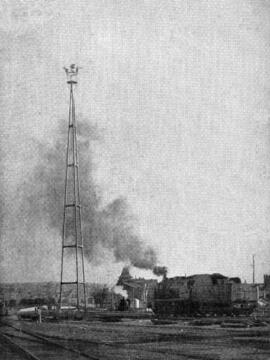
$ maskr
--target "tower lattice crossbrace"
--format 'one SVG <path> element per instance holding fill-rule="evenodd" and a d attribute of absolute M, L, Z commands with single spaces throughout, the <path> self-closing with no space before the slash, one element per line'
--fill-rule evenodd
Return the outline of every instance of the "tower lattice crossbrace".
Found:
<path fill-rule="evenodd" d="M 68 137 L 67 139 L 66 162 L 65 188 L 64 193 L 64 212 L 63 217 L 62 240 L 61 272 L 60 293 L 59 305 L 61 310 L 63 296 L 63 288 L 65 285 L 70 286 L 76 286 L 76 305 L 79 310 L 80 304 L 80 298 L 83 298 L 84 307 L 86 310 L 86 296 L 85 281 L 84 258 L 83 240 L 81 220 L 81 209 L 80 196 L 79 173 L 78 152 L 77 139 L 77 129 L 75 113 L 74 91 L 74 87 L 77 83 L 76 79 L 78 72 L 78 68 L 73 64 L 68 68 L 64 68 L 66 72 L 70 89 L 69 112 Z M 75 271 L 75 278 L 66 280 L 64 277 L 65 273 L 65 268 L 68 264 L 68 275 L 69 279 Z"/>

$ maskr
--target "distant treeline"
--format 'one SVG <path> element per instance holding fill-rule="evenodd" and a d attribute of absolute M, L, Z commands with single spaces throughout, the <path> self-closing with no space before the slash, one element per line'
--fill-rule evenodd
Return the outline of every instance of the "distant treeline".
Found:
<path fill-rule="evenodd" d="M 23 298 L 18 302 L 14 299 L 8 300 L 10 301 L 5 301 L 5 305 L 11 308 L 18 306 L 27 307 L 27 306 L 32 307 L 30 306 L 41 305 L 39 306 L 46 305 L 50 306 L 56 305 L 56 300 L 53 298 L 43 298 L 37 297 L 39 298 Z"/>

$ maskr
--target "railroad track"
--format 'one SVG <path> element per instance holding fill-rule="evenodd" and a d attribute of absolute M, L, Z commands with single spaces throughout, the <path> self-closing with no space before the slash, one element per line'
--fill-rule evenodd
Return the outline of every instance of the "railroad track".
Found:
<path fill-rule="evenodd" d="M 31 333 L 17 328 L 9 324 L 3 324 L 0 328 L 0 343 L 6 359 L 13 359 L 46 360 L 63 360 L 74 359 L 83 360 L 87 359 L 94 360 L 98 360 L 99 356 L 93 354 L 98 353 L 98 346 L 91 349 L 92 354 L 82 352 L 59 341 L 53 341 L 43 336 Z"/>

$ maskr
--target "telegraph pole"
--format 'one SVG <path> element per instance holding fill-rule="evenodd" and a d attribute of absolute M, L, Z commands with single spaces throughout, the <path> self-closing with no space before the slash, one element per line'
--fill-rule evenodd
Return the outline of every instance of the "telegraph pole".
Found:
<path fill-rule="evenodd" d="M 253 274 L 253 284 L 255 284 L 255 255 L 253 254 L 252 258 L 252 262 Z"/>
<path fill-rule="evenodd" d="M 67 76 L 67 83 L 69 86 L 70 91 L 69 102 L 69 117 L 65 168 L 66 172 L 65 179 L 64 202 L 62 238 L 61 274 L 60 289 L 60 297 L 59 304 L 61 309 L 63 290 L 63 286 L 68 285 L 74 285 L 76 288 L 76 306 L 78 310 L 80 306 L 80 287 L 83 286 L 83 292 L 84 308 L 86 311 L 86 297 L 85 280 L 84 259 L 83 238 L 82 234 L 81 215 L 80 193 L 79 178 L 78 148 L 77 145 L 77 129 L 75 113 L 74 88 L 77 83 L 78 67 L 73 64 L 68 68 L 64 68 Z M 75 265 L 75 280 L 64 281 L 64 260 L 69 261 L 69 265 Z"/>

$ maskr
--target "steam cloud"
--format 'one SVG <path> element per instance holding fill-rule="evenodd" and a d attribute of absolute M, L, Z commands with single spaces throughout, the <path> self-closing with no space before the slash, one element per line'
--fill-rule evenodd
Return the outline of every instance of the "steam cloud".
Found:
<path fill-rule="evenodd" d="M 118 294 L 124 297 L 125 298 L 129 297 L 128 296 L 128 295 L 127 291 L 122 288 L 124 287 L 117 285 L 119 286 L 114 286 L 113 291 L 116 294 Z"/>
<path fill-rule="evenodd" d="M 78 142 L 80 170 L 80 187 L 82 211 L 82 222 L 85 254 L 88 261 L 96 261 L 100 247 L 110 250 L 116 262 L 128 262 L 135 267 L 145 269 L 153 269 L 157 261 L 157 255 L 152 247 L 145 245 L 144 240 L 135 232 L 134 219 L 125 198 L 117 198 L 102 209 L 99 191 L 93 180 L 93 167 L 90 142 L 98 139 L 97 130 L 85 121 L 79 123 L 78 130 Z M 26 185 L 22 189 L 28 204 L 28 215 L 35 221 L 46 220 L 50 226 L 61 231 L 63 216 L 63 207 L 65 164 L 65 155 L 67 136 L 67 123 L 63 122 L 60 127 L 56 142 L 51 146 L 38 143 L 38 152 L 39 162 L 34 171 L 34 175 L 31 183 Z"/>

